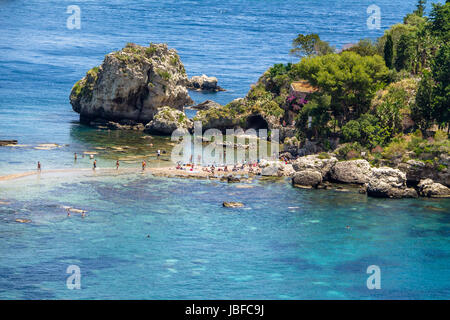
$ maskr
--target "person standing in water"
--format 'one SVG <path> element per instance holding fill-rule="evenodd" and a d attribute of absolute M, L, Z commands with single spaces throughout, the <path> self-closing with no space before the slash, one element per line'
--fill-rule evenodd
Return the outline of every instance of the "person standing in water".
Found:
<path fill-rule="evenodd" d="M 157 158 L 159 158 L 161 154 L 161 152 L 158 148 L 157 153 Z"/>
<path fill-rule="evenodd" d="M 116 162 L 116 170 L 120 169 L 119 168 L 119 164 L 120 166 L 119 161 L 118 159 Z"/>
<path fill-rule="evenodd" d="M 97 166 L 96 160 L 94 160 L 93 165 L 93 170 L 95 170 Z"/>
<path fill-rule="evenodd" d="M 40 173 L 41 171 L 41 164 L 39 160 L 37 163 L 37 169 Z"/>
<path fill-rule="evenodd" d="M 146 166 L 146 161 L 144 161 L 146 160 L 142 161 L 142 171 L 144 171 Z"/>
<path fill-rule="evenodd" d="M 74 156 L 74 161 L 77 161 L 77 154 L 75 151 Z"/>

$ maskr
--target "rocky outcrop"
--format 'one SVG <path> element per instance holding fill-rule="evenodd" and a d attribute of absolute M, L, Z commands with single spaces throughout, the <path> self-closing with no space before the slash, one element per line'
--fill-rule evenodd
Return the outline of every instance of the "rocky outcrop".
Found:
<path fill-rule="evenodd" d="M 166 106 L 159 109 L 153 120 L 148 123 L 145 127 L 145 132 L 148 133 L 167 135 L 171 135 L 177 128 L 179 133 L 186 133 L 192 129 L 193 125 L 192 121 L 188 119 L 184 112 Z"/>
<path fill-rule="evenodd" d="M 417 160 L 409 160 L 404 163 L 400 163 L 398 166 L 399 169 L 406 173 L 406 177 L 409 184 L 416 184 L 425 179 L 431 179 L 436 182 L 440 183 L 446 186 L 450 186 L 450 171 L 448 168 L 450 160 L 450 156 L 442 154 L 438 162 L 438 165 L 432 164 Z"/>
<path fill-rule="evenodd" d="M 430 179 L 423 179 L 425 180 L 421 180 L 417 186 L 419 190 L 419 194 L 422 196 L 427 197 L 433 197 L 437 198 L 446 197 L 444 198 L 450 197 L 450 188 L 447 187 L 439 183 L 437 183 Z"/>
<path fill-rule="evenodd" d="M 224 89 L 219 86 L 218 85 L 218 79 L 215 77 L 208 77 L 208 76 L 204 74 L 201 76 L 194 76 L 190 79 L 188 84 L 188 88 L 192 90 L 203 91 L 215 91 L 213 92 L 221 91 L 225 91 Z"/>
<path fill-rule="evenodd" d="M 163 106 L 168 106 L 181 110 L 185 106 L 193 103 L 186 88 L 189 81 L 183 65 L 174 49 L 168 49 L 167 44 L 151 44 L 149 48 L 129 43 L 124 49 L 108 54 L 100 67 L 96 67 L 88 71 L 85 77 L 76 83 L 72 89 L 70 96 L 70 102 L 74 111 L 80 114 L 80 121 L 87 122 L 96 118 L 118 121 L 126 119 L 144 123 L 151 121 L 159 108 Z"/>
<path fill-rule="evenodd" d="M 333 167 L 337 162 L 337 158 L 327 155 L 328 156 L 314 155 L 307 155 L 309 156 L 299 157 L 293 164 L 294 171 L 312 170 L 316 171 L 321 173 L 321 174 L 324 179 L 328 179 L 330 172 Z"/>
<path fill-rule="evenodd" d="M 223 202 L 223 207 L 230 208 L 239 208 L 244 207 L 244 204 L 240 202 Z"/>
<path fill-rule="evenodd" d="M 223 106 L 218 103 L 214 101 L 210 100 L 207 100 L 197 105 L 189 107 L 190 109 L 199 110 L 207 110 L 213 108 L 220 108 Z"/>
<path fill-rule="evenodd" d="M 373 168 L 370 175 L 366 190 L 368 195 L 374 197 L 401 198 L 410 198 L 418 196 L 417 191 L 413 189 L 406 186 L 406 174 L 399 170 L 387 167 L 383 167 L 381 168 Z"/>
<path fill-rule="evenodd" d="M 337 162 L 333 167 L 331 171 L 331 179 L 340 182 L 348 183 L 363 184 L 368 182 L 371 172 L 371 167 L 369 163 L 365 160 L 351 160 L 345 161 Z"/>
<path fill-rule="evenodd" d="M 292 178 L 292 182 L 294 186 L 301 187 L 312 187 L 317 188 L 318 185 L 322 183 L 322 174 L 318 171 L 307 169 L 305 170 L 301 171 L 295 173 Z"/>
<path fill-rule="evenodd" d="M 291 164 L 285 164 L 284 162 L 276 161 L 270 161 L 263 159 L 261 159 L 259 165 L 261 168 L 262 166 L 261 175 L 263 176 L 284 177 L 282 176 L 288 177 L 292 176 L 295 172 Z"/>

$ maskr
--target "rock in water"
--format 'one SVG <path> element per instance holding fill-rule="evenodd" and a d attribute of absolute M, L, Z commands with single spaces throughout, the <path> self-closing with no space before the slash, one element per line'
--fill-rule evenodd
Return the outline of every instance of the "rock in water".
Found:
<path fill-rule="evenodd" d="M 321 182 L 322 184 L 322 175 L 320 172 L 309 169 L 297 172 L 293 175 L 292 182 L 294 186 L 303 187 L 312 187 L 317 188 L 317 187 Z"/>
<path fill-rule="evenodd" d="M 379 168 L 373 168 L 367 185 L 367 195 L 375 197 L 400 198 L 414 198 L 418 196 L 416 191 L 414 189 L 406 187 L 406 174 L 399 170 L 387 167 L 383 167 Z"/>
<path fill-rule="evenodd" d="M 198 110 L 207 110 L 213 108 L 220 108 L 223 106 L 218 103 L 214 101 L 210 100 L 205 100 L 205 101 L 197 105 L 190 107 L 191 109 Z"/>
<path fill-rule="evenodd" d="M 171 108 L 166 106 L 159 109 L 153 120 L 148 123 L 145 127 L 144 131 L 148 133 L 167 135 L 171 135 L 177 128 L 181 135 L 189 132 L 188 131 L 192 129 L 193 125 L 192 121 L 188 119 L 184 112 Z"/>
<path fill-rule="evenodd" d="M 335 164 L 331 170 L 331 177 L 332 179 L 340 182 L 349 183 L 363 184 L 368 182 L 370 175 L 371 171 L 371 167 L 369 163 L 365 160 L 352 160 L 348 161 L 343 161 L 335 163 Z"/>
<path fill-rule="evenodd" d="M 100 67 L 96 67 L 88 71 L 85 77 L 76 83 L 72 89 L 70 96 L 70 102 L 74 111 L 80 114 L 80 120 L 84 122 L 99 118 L 115 121 L 127 119 L 143 123 L 151 122 L 159 107 L 166 106 L 181 110 L 185 106 L 193 103 L 186 88 L 189 81 L 184 68 L 177 53 L 174 49 L 168 49 L 167 44 L 150 44 L 149 48 L 129 43 L 122 50 L 108 54 Z"/>
<path fill-rule="evenodd" d="M 240 202 L 223 202 L 223 207 L 232 208 L 237 208 L 244 207 L 244 204 Z"/>
<path fill-rule="evenodd" d="M 21 223 L 31 223 L 31 220 L 27 219 L 23 219 L 19 218 L 15 220 L 16 222 Z"/>
<path fill-rule="evenodd" d="M 439 183 L 437 183 L 430 179 L 423 179 L 425 180 L 421 180 L 417 186 L 419 189 L 419 193 L 421 196 L 428 197 L 434 197 L 438 198 L 441 197 L 445 198 L 450 197 L 450 188 L 447 187 Z"/>
<path fill-rule="evenodd" d="M 204 74 L 201 76 L 193 76 L 189 81 L 188 88 L 191 89 L 201 91 L 225 91 L 224 89 L 217 85 L 218 81 L 216 77 L 208 77 L 208 76 Z"/>

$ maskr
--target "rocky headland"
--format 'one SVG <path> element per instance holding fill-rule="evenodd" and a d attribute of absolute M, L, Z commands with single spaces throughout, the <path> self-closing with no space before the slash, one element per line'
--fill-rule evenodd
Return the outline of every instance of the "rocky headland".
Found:
<path fill-rule="evenodd" d="M 108 54 L 101 65 L 93 68 L 87 72 L 86 76 L 75 84 L 70 95 L 70 102 L 74 111 L 80 114 L 80 120 L 85 123 L 96 122 L 105 120 L 118 122 L 127 120 L 145 124 L 151 121 L 158 112 L 159 108 L 166 106 L 178 110 L 183 110 L 183 107 L 193 103 L 186 88 L 189 82 L 185 69 L 176 51 L 168 48 L 167 44 L 151 44 L 147 47 L 129 43 L 121 50 Z"/>

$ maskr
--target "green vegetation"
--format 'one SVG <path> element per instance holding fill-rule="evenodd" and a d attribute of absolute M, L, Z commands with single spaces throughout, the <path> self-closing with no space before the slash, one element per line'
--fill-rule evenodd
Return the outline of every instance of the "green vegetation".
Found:
<path fill-rule="evenodd" d="M 267 70 L 244 98 L 219 108 L 199 112 L 196 119 L 206 122 L 212 119 L 222 120 L 229 126 L 239 125 L 245 127 L 247 117 L 258 113 L 266 119 L 272 117 L 284 125 L 291 122 L 293 113 L 297 130 L 296 138 L 316 140 L 324 150 L 330 150 L 330 137 L 339 138 L 342 145 L 337 149 L 341 159 L 361 158 L 361 151 L 374 164 L 381 163 L 381 159 L 422 159 L 430 161 L 444 152 L 449 152 L 450 92 L 450 0 L 443 4 L 434 4 L 429 17 L 424 16 L 426 1 L 419 0 L 415 11 L 407 15 L 402 23 L 394 25 L 386 31 L 384 35 L 375 41 L 364 39 L 351 47 L 339 53 L 316 34 L 299 35 L 294 39 L 290 53 L 301 58 L 298 63 L 276 64 Z M 315 89 L 302 98 L 292 94 L 291 84 L 295 81 L 306 81 Z M 418 129 L 420 133 L 410 133 Z"/>
<path fill-rule="evenodd" d="M 315 55 L 324 55 L 332 53 L 336 50 L 332 47 L 326 42 L 321 40 L 318 34 L 313 33 L 306 35 L 300 34 L 293 40 L 292 45 L 293 47 L 290 52 L 293 55 L 300 57 Z"/>

